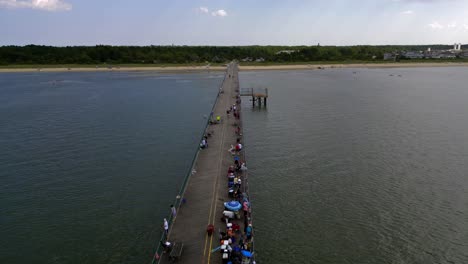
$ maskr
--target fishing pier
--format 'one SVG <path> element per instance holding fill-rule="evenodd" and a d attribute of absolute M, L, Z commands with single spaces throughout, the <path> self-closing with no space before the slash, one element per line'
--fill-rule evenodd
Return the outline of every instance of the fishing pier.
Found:
<path fill-rule="evenodd" d="M 267 105 L 268 92 L 268 88 L 242 88 L 240 91 L 240 96 L 250 96 L 252 102 L 254 108 L 257 101 L 260 108 L 262 105 L 262 98 L 265 106 Z"/>
<path fill-rule="evenodd" d="M 249 264 L 253 262 L 253 236 L 250 200 L 248 193 L 247 167 L 239 165 L 245 162 L 245 155 L 243 147 L 236 149 L 239 143 L 243 145 L 241 110 L 241 95 L 239 87 L 238 68 L 237 63 L 230 63 L 227 67 L 225 76 L 220 88 L 210 116 L 207 121 L 206 127 L 200 142 L 204 139 L 208 142 L 206 148 L 199 148 L 194 158 L 192 165 L 174 202 L 176 214 L 171 214 L 167 219 L 170 226 L 166 235 L 164 229 L 161 239 L 157 241 L 154 257 L 150 263 L 191 263 L 214 264 L 223 263 L 227 256 L 235 263 Z M 227 202 L 242 206 L 237 210 L 228 210 Z M 165 246 L 166 241 L 170 243 L 169 247 Z"/>

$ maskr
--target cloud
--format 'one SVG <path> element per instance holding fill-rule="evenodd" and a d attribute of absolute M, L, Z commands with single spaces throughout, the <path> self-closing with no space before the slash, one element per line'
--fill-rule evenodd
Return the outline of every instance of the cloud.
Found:
<path fill-rule="evenodd" d="M 457 27 L 457 23 L 456 22 L 452 22 L 448 24 L 447 27 L 447 28 L 451 29 L 449 28 L 456 28 Z"/>
<path fill-rule="evenodd" d="M 227 16 L 227 12 L 225 10 L 221 9 L 216 11 L 215 11 L 210 14 L 213 16 L 218 16 L 223 17 Z"/>
<path fill-rule="evenodd" d="M 433 23 L 427 25 L 433 29 L 443 29 L 444 27 L 444 26 L 437 22 L 433 22 Z"/>
<path fill-rule="evenodd" d="M 464 24 L 463 26 L 465 30 L 468 30 L 468 24 Z"/>
<path fill-rule="evenodd" d="M 0 7 L 10 8 L 14 9 L 19 8 L 28 8 L 49 11 L 68 11 L 72 9 L 72 5 L 62 0 L 0 0 Z"/>
<path fill-rule="evenodd" d="M 219 17 L 224 17 L 228 15 L 227 12 L 223 9 L 218 9 L 220 10 L 212 11 L 211 14 L 212 16 Z M 198 7 L 197 9 L 196 7 L 196 12 L 205 14 L 209 14 L 210 13 L 208 8 L 206 7 Z M 0 0 L 1 1 L 3 0 Z"/>
<path fill-rule="evenodd" d="M 196 11 L 203 13 L 208 13 L 209 11 L 210 10 L 206 7 L 200 7 L 196 9 L 198 10 Z"/>
<path fill-rule="evenodd" d="M 407 10 L 402 12 L 399 14 L 407 15 L 411 15 L 415 13 L 411 10 Z"/>

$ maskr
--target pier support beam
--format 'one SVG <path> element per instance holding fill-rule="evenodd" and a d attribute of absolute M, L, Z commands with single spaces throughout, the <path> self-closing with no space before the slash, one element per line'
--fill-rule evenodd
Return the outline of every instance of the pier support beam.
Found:
<path fill-rule="evenodd" d="M 268 90 L 269 89 L 265 88 L 264 91 L 260 90 L 258 90 L 258 92 L 253 90 L 253 88 L 244 88 L 239 90 L 240 92 L 240 96 L 250 96 L 251 98 L 252 103 L 252 107 L 255 107 L 257 103 L 259 107 L 262 107 L 262 103 L 265 107 L 267 106 Z"/>

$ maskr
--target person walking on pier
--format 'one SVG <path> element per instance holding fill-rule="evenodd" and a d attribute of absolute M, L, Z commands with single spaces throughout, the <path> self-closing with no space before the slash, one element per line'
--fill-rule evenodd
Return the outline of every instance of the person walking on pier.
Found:
<path fill-rule="evenodd" d="M 204 149 L 208 147 L 207 140 L 204 138 L 203 138 L 201 143 L 200 146 L 201 149 Z"/>
<path fill-rule="evenodd" d="M 167 218 L 164 218 L 164 222 L 163 227 L 164 225 L 164 231 L 167 238 L 168 233 L 169 225 L 166 219 Z"/>
<path fill-rule="evenodd" d="M 176 212 L 177 214 L 176 209 L 173 204 L 172 206 L 171 204 L 171 213 L 174 220 L 176 216 Z"/>

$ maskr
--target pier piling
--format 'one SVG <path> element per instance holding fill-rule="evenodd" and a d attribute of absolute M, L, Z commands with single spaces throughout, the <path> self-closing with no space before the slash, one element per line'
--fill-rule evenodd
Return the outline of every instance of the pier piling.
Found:
<path fill-rule="evenodd" d="M 263 104 L 266 108 L 267 103 L 268 93 L 268 88 L 261 89 L 247 88 L 242 88 L 240 92 L 240 96 L 251 96 L 252 106 L 254 108 L 257 101 L 260 108 L 262 105 L 262 98 L 263 100 Z"/>

